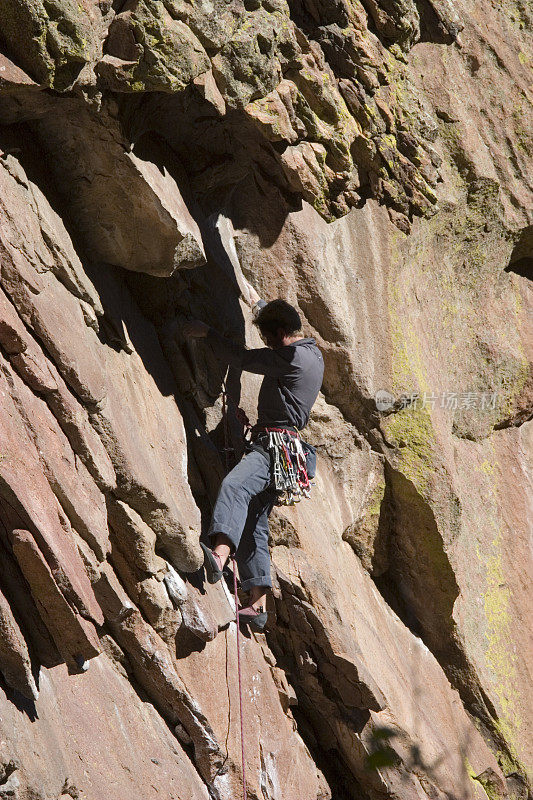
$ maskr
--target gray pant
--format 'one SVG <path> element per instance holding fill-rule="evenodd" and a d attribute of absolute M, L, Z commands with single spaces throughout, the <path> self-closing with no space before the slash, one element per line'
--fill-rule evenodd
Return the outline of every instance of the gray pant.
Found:
<path fill-rule="evenodd" d="M 227 475 L 222 482 L 214 509 L 208 536 L 213 538 L 218 533 L 226 534 L 233 546 L 243 590 L 249 591 L 252 586 L 271 587 L 270 558 L 268 543 L 269 528 L 268 518 L 278 495 L 271 485 L 270 457 L 266 452 L 253 450 L 244 455 L 240 461 Z"/>

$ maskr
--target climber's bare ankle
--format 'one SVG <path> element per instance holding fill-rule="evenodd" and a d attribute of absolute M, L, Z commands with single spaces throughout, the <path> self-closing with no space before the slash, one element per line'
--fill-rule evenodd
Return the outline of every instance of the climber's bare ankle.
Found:
<path fill-rule="evenodd" d="M 229 557 L 231 550 L 231 543 L 228 537 L 223 534 L 218 534 L 215 539 L 215 545 L 213 549 L 213 553 L 217 556 L 220 561 L 220 567 L 223 568 L 225 564 Z"/>
<path fill-rule="evenodd" d="M 250 605 L 257 611 L 264 611 L 266 608 L 266 593 L 264 587 L 252 587 L 250 591 L 249 598 Z"/>

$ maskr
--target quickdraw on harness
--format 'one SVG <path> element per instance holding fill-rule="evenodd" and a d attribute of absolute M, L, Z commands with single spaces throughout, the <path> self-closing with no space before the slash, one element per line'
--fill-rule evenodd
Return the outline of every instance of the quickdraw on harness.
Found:
<path fill-rule="evenodd" d="M 300 501 L 304 497 L 309 497 L 311 486 L 307 471 L 306 456 L 299 432 L 288 429 L 266 427 L 261 429 L 268 436 L 265 445 L 270 454 L 275 488 L 278 493 L 278 505 L 292 505 Z"/>

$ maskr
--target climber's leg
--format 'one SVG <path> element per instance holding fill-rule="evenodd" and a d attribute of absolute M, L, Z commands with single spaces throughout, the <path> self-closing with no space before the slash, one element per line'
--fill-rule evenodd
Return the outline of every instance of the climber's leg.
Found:
<path fill-rule="evenodd" d="M 270 487 L 259 494 L 250 502 L 249 511 L 242 537 L 236 555 L 242 589 L 250 593 L 250 606 L 265 608 L 266 589 L 272 586 L 270 570 L 270 556 L 268 544 L 269 530 L 268 517 L 274 505 L 276 498 L 276 494 Z"/>
<path fill-rule="evenodd" d="M 267 453 L 259 452 L 254 450 L 245 454 L 238 464 L 229 472 L 222 482 L 214 509 L 208 534 L 213 546 L 217 565 L 221 569 L 230 554 L 237 550 L 248 515 L 250 501 L 267 487 L 271 481 L 270 466 L 270 459 Z"/>
<path fill-rule="evenodd" d="M 262 632 L 267 622 L 266 601 L 266 590 L 272 586 L 270 571 L 270 556 L 268 546 L 268 538 L 269 532 L 268 517 L 276 499 L 276 493 L 270 487 L 252 499 L 247 520 L 236 555 L 242 589 L 249 591 L 249 598 L 248 605 L 239 609 L 239 621 L 247 624 L 255 631 Z"/>

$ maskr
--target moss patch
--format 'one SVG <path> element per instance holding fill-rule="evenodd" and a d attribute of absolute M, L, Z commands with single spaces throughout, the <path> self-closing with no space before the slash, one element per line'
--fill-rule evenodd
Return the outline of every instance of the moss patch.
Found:
<path fill-rule="evenodd" d="M 476 471 L 485 473 L 488 489 L 485 502 L 485 514 L 493 529 L 493 536 L 489 546 L 483 549 L 477 548 L 477 556 L 481 563 L 485 574 L 485 587 L 482 593 L 483 612 L 485 618 L 484 641 L 484 651 L 486 663 L 492 677 L 493 691 L 498 703 L 498 718 L 495 725 L 502 737 L 508 744 L 511 751 L 516 751 L 521 736 L 520 695 L 518 691 L 517 656 L 513 650 L 513 642 L 511 634 L 513 622 L 510 604 L 510 590 L 507 584 L 503 556 L 503 535 L 497 495 L 497 461 L 493 449 L 492 456 L 477 467 Z M 488 445 L 492 450 L 493 446 L 489 439 Z"/>
<path fill-rule="evenodd" d="M 427 498 L 429 492 L 431 479 L 435 472 L 435 457 L 437 444 L 429 410 L 424 406 L 420 408 L 408 407 L 387 417 L 381 422 L 388 440 L 399 446 L 399 455 L 396 468 L 404 474 L 414 485 L 421 495 Z"/>

